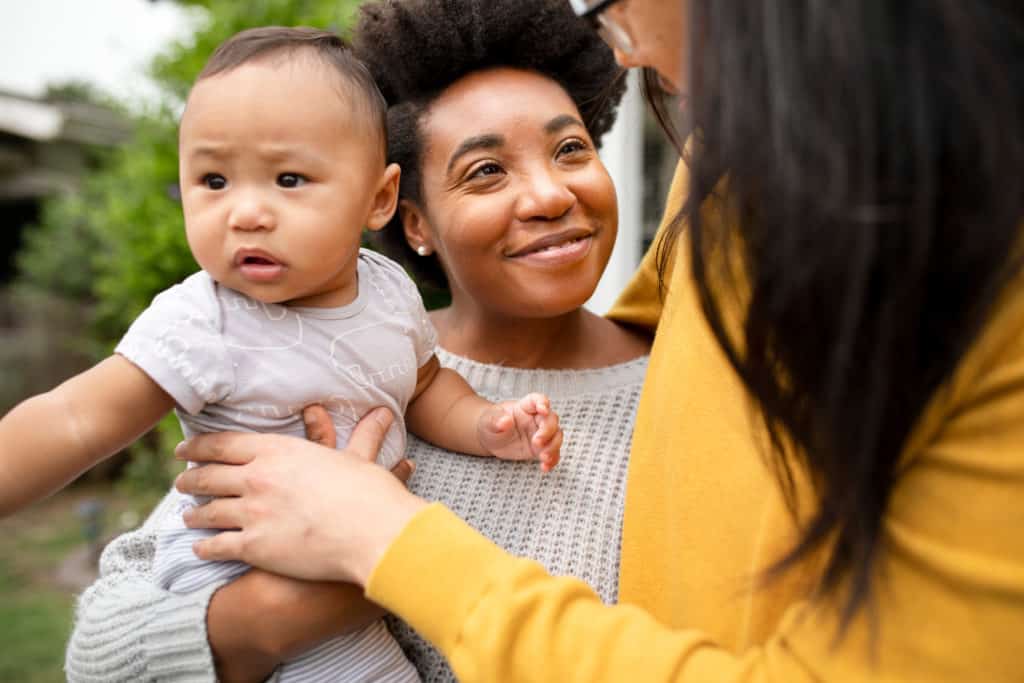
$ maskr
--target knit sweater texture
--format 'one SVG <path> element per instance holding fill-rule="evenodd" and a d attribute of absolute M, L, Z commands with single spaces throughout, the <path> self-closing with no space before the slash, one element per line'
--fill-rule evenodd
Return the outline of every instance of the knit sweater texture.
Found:
<path fill-rule="evenodd" d="M 410 488 L 425 499 L 441 501 L 499 545 L 516 554 L 537 559 L 550 573 L 571 575 L 586 581 L 606 603 L 617 600 L 620 543 L 631 432 L 647 364 L 647 357 L 605 368 L 574 371 L 527 370 L 480 363 L 437 349 L 441 364 L 462 374 L 479 394 L 492 400 L 505 400 L 536 391 L 548 394 L 565 430 L 561 463 L 546 475 L 533 463 L 513 463 L 447 452 L 410 436 L 407 455 L 417 464 Z M 183 596 L 159 589 L 152 576 L 156 531 L 165 515 L 174 513 L 174 491 L 154 511 L 141 529 L 119 536 L 102 554 L 99 579 L 81 595 L 65 663 L 69 682 L 152 681 L 211 681 L 216 678 L 206 633 L 206 610 L 216 586 Z M 443 656 L 401 621 L 389 619 L 390 628 L 426 682 L 455 680 Z M 419 576 L 410 581 L 429 597 L 431 584 Z"/>

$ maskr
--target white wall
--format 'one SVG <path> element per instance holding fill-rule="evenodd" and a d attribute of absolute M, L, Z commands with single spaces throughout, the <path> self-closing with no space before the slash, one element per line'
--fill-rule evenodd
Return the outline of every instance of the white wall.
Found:
<path fill-rule="evenodd" d="M 642 256 L 643 198 L 643 134 L 644 102 L 640 92 L 638 71 L 634 70 L 628 76 L 628 89 L 620 106 L 617 122 L 604 139 L 600 156 L 607 167 L 616 186 L 619 210 L 618 237 L 607 268 L 594 294 L 585 306 L 599 315 L 607 312 L 637 267 Z"/>

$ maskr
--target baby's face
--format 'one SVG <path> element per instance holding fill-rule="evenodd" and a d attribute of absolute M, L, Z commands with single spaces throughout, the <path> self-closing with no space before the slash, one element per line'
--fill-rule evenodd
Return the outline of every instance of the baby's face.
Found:
<path fill-rule="evenodd" d="M 355 298 L 357 258 L 361 235 L 385 167 L 378 140 L 355 107 L 344 101 L 338 80 L 322 66 L 303 60 L 284 62 L 254 62 L 200 81 L 193 89 L 180 127 L 179 142 L 181 192 L 188 243 L 199 265 L 217 281 L 260 301 L 322 307 L 343 305 Z"/>

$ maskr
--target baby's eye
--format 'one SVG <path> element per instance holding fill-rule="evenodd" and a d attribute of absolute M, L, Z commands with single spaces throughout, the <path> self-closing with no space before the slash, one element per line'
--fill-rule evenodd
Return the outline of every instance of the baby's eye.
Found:
<path fill-rule="evenodd" d="M 277 184 L 282 187 L 287 188 L 294 188 L 305 184 L 308 180 L 303 176 L 296 173 L 283 173 L 277 176 Z"/>
<path fill-rule="evenodd" d="M 207 173 L 202 177 L 201 182 L 204 185 L 209 189 L 214 190 L 223 190 L 227 185 L 227 179 L 218 173 Z"/>

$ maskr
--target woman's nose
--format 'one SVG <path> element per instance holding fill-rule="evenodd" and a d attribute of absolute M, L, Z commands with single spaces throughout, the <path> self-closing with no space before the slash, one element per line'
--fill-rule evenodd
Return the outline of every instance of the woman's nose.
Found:
<path fill-rule="evenodd" d="M 232 207 L 229 218 L 230 227 L 235 230 L 248 231 L 273 230 L 276 226 L 276 220 L 267 202 L 263 200 L 258 193 L 240 193 Z"/>
<path fill-rule="evenodd" d="M 568 185 L 555 174 L 548 172 L 534 173 L 528 178 L 517 204 L 517 217 L 520 221 L 557 219 L 565 214 L 575 205 L 577 198 Z"/>

